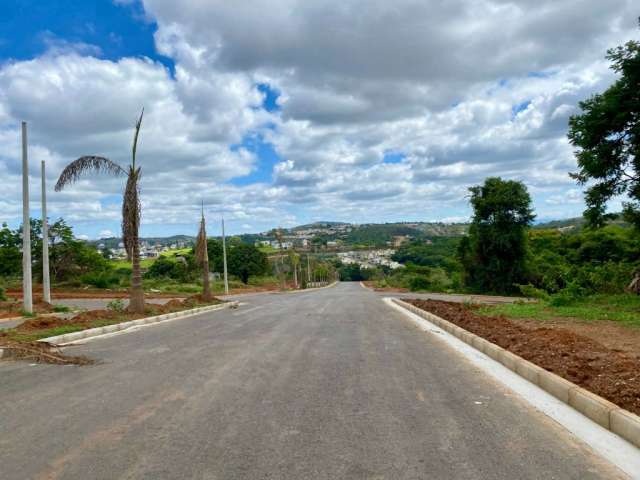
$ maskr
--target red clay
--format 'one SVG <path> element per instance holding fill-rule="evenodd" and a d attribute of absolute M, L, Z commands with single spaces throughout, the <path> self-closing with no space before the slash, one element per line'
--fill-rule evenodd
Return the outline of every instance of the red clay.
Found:
<path fill-rule="evenodd" d="M 605 345 L 591 338 L 578 334 L 571 330 L 559 327 L 536 326 L 512 321 L 502 316 L 487 317 L 474 313 L 471 307 L 456 303 L 428 300 L 407 300 L 412 304 L 443 318 L 512 352 L 634 413 L 640 414 L 640 357 Z"/>

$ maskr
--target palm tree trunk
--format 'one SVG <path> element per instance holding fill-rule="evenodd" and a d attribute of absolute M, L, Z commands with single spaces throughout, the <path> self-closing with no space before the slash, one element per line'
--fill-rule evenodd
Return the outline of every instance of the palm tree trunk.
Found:
<path fill-rule="evenodd" d="M 298 288 L 297 270 L 297 264 L 296 266 L 294 262 L 293 266 L 294 280 L 294 288 Z"/>
<path fill-rule="evenodd" d="M 211 292 L 209 274 L 209 266 L 208 257 L 209 256 L 205 255 L 203 263 L 203 300 L 207 301 L 211 301 L 212 297 Z"/>
<path fill-rule="evenodd" d="M 130 301 L 129 310 L 135 313 L 144 313 L 145 305 L 140 263 L 140 256 L 138 239 L 136 238 L 132 246 L 132 274 L 131 278 Z"/>

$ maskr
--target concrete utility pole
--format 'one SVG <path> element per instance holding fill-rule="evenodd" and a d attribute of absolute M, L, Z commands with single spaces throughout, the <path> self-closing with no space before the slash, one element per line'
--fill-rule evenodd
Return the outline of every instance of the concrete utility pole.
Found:
<path fill-rule="evenodd" d="M 222 216 L 222 233 L 223 255 L 223 267 L 224 283 L 225 295 L 229 294 L 228 278 L 227 269 L 226 243 L 225 236 L 224 219 Z"/>
<path fill-rule="evenodd" d="M 50 283 L 49 266 L 48 235 L 48 226 L 46 200 L 46 184 L 45 165 L 45 161 L 41 161 L 42 203 L 42 236 L 43 248 L 42 246 L 43 270 L 42 274 L 43 282 L 43 300 L 48 303 L 51 303 Z"/>
<path fill-rule="evenodd" d="M 23 120 L 22 125 L 22 154 L 23 198 L 23 310 L 28 313 L 33 313 L 32 286 L 31 255 L 30 223 L 29 204 L 29 177 L 27 147 L 27 124 Z"/>

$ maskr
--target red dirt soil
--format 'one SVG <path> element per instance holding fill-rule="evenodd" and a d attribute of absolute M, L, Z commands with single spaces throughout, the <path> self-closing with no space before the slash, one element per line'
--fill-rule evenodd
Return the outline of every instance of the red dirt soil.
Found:
<path fill-rule="evenodd" d="M 27 320 L 12 330 L 14 333 L 31 333 L 56 327 L 75 325 L 85 325 L 88 329 L 92 323 L 106 320 L 115 323 L 128 321 L 151 316 L 174 312 L 191 308 L 206 303 L 212 305 L 222 302 L 214 298 L 211 302 L 203 302 L 198 294 L 187 299 L 181 300 L 175 299 L 170 301 L 163 305 L 153 304 L 147 304 L 145 308 L 145 313 L 141 314 L 133 313 L 127 311 L 101 310 L 94 310 L 82 312 L 70 318 L 62 318 L 53 316 L 45 317 L 38 317 Z M 3 337 L 7 337 L 6 333 L 0 332 L 0 344 L 3 344 Z"/>
<path fill-rule="evenodd" d="M 487 317 L 474 313 L 470 307 L 456 303 L 428 300 L 406 300 L 416 306 L 439 316 L 520 356 L 636 414 L 640 414 L 640 356 L 627 351 L 610 347 L 598 341 L 565 328 L 512 321 L 502 316 Z"/>
<path fill-rule="evenodd" d="M 8 301 L 0 301 L 0 319 L 18 317 L 22 316 L 22 302 L 15 300 L 10 300 Z M 33 307 L 35 312 L 40 314 L 45 313 L 49 313 L 54 311 L 53 305 L 43 302 L 41 299 L 37 298 L 33 300 Z"/>

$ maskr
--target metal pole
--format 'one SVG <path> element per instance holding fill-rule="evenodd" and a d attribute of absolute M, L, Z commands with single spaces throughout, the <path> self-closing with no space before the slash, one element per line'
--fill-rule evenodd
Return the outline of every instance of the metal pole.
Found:
<path fill-rule="evenodd" d="M 42 239 L 43 245 L 42 249 L 43 281 L 43 298 L 46 303 L 51 303 L 50 283 L 49 264 L 48 237 L 48 226 L 46 200 L 46 186 L 45 161 L 41 161 L 42 201 Z"/>
<path fill-rule="evenodd" d="M 310 257 L 308 253 L 307 256 L 307 280 L 309 284 L 311 282 L 311 278 L 310 261 Z"/>
<path fill-rule="evenodd" d="M 225 295 L 229 294 L 228 278 L 227 269 L 226 243 L 225 236 L 224 222 L 224 218 L 222 216 L 222 233 L 223 255 L 223 265 L 224 279 L 224 283 Z"/>
<path fill-rule="evenodd" d="M 27 124 L 23 120 L 22 125 L 22 151 L 23 203 L 23 298 L 23 310 L 28 313 L 33 313 L 32 284 L 31 259 L 30 219 L 29 208 L 29 176 L 27 150 Z"/>

